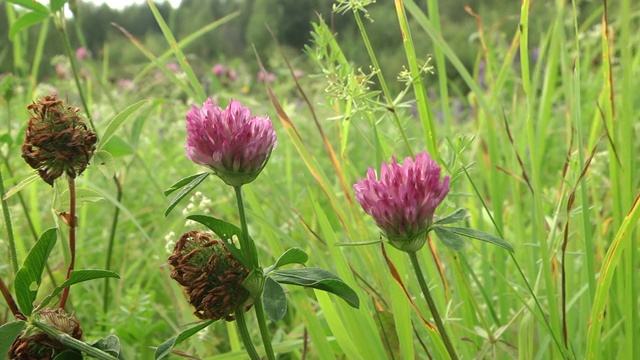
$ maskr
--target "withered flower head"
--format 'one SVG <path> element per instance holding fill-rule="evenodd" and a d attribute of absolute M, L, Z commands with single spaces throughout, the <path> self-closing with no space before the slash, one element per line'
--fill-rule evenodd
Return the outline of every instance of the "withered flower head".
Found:
<path fill-rule="evenodd" d="M 40 176 L 44 181 L 53 186 L 53 181 L 65 172 L 69 177 L 74 178 L 85 170 L 96 148 L 97 136 L 95 132 L 89 128 L 77 114 L 80 108 L 65 106 L 62 100 L 58 100 L 54 94 L 39 100 L 35 103 L 30 104 L 27 108 L 30 112 L 30 117 L 26 131 L 26 135 L 22 148 L 22 156 L 32 168 L 38 170 Z"/>
<path fill-rule="evenodd" d="M 234 320 L 233 313 L 243 306 L 245 311 L 250 307 L 249 300 L 249 293 L 242 285 L 249 272 L 227 249 L 222 241 L 214 239 L 210 233 L 194 231 L 188 231 L 182 235 L 175 245 L 173 253 L 168 260 L 173 269 L 171 277 L 184 287 L 189 297 L 189 302 L 197 309 L 194 313 L 198 318 L 216 320 L 223 318 L 228 321 Z"/>
<path fill-rule="evenodd" d="M 35 326 L 29 325 L 20 336 L 13 343 L 9 351 L 8 358 L 12 360 L 49 360 L 54 358 L 63 351 L 73 349 L 67 349 L 64 345 L 48 336 Z M 78 322 L 74 317 L 67 314 L 61 309 L 54 309 L 46 308 L 33 315 L 34 320 L 40 321 L 65 333 L 78 340 L 82 339 L 82 330 Z"/>

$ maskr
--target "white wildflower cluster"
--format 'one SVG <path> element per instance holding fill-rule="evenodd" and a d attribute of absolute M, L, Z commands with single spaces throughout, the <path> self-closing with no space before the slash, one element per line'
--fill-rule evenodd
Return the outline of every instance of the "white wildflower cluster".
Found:
<path fill-rule="evenodd" d="M 170 254 L 172 253 L 176 243 L 176 236 L 175 232 L 171 231 L 165 236 L 165 248 L 166 252 Z"/>
<path fill-rule="evenodd" d="M 186 217 L 187 216 L 196 212 L 199 214 L 209 214 L 212 201 L 211 199 L 207 197 L 201 192 L 197 191 L 190 197 L 189 202 L 186 207 L 182 211 L 182 215 Z M 185 226 L 190 227 L 194 226 L 197 223 L 191 220 L 186 220 Z"/>

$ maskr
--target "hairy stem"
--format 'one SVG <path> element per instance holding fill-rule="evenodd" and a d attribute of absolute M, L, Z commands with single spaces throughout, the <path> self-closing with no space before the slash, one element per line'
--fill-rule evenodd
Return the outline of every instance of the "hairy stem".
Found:
<path fill-rule="evenodd" d="M 236 322 L 238 326 L 238 331 L 245 347 L 245 349 L 249 356 L 250 360 L 260 360 L 260 357 L 257 352 L 253 344 L 249 333 L 244 315 L 244 308 L 240 308 L 235 312 Z"/>
<path fill-rule="evenodd" d="M 22 320 L 26 320 L 26 318 L 20 311 L 16 303 L 11 294 L 2 277 L 0 275 L 0 292 L 3 296 L 10 310 L 16 319 Z"/>
<path fill-rule="evenodd" d="M 75 228 L 77 227 L 76 210 L 76 202 L 75 179 L 70 177 L 68 179 L 69 187 L 70 207 L 69 216 L 67 220 L 69 228 L 69 244 L 70 252 L 71 256 L 66 278 L 68 280 L 72 271 L 74 270 L 76 253 Z M 68 286 L 64 288 L 62 293 L 59 308 L 64 308 L 69 295 L 70 287 Z"/>

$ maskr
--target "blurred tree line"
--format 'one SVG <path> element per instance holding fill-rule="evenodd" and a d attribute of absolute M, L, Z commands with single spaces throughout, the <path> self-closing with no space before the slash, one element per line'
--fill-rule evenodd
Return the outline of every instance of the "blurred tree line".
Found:
<path fill-rule="evenodd" d="M 239 16 L 210 33 L 196 40 L 184 50 L 204 65 L 240 58 L 253 66 L 255 62 L 251 44 L 263 55 L 273 51 L 274 41 L 265 26 L 269 26 L 280 44 L 294 54 L 299 54 L 310 38 L 311 22 L 322 16 L 338 35 L 338 39 L 349 59 L 366 68 L 370 63 L 352 14 L 332 14 L 333 0 L 182 0 L 180 7 L 174 10 L 168 3 L 158 3 L 157 6 L 178 40 L 184 38 L 202 27 L 235 11 L 239 11 Z M 148 61 L 112 23 L 119 24 L 157 55 L 167 50 L 168 46 L 147 4 L 131 5 L 121 10 L 115 10 L 105 5 L 99 5 L 78 1 L 77 18 L 68 19 L 67 29 L 76 46 L 80 46 L 73 21 L 78 21 L 89 50 L 95 59 L 100 60 L 107 53 L 111 72 L 135 73 L 136 67 Z M 474 66 L 480 46 L 477 40 L 478 23 L 465 9 L 465 4 L 481 16 L 484 28 L 503 38 L 506 47 L 517 28 L 521 2 L 512 0 L 449 0 L 439 2 L 443 36 L 469 69 Z M 400 71 L 405 62 L 393 1 L 383 0 L 368 7 L 373 22 L 365 21 L 367 30 L 383 66 L 396 73 Z M 6 6 L 0 6 L 0 72 L 17 71 L 13 67 Z M 530 21 L 532 26 L 530 43 L 535 47 L 550 20 L 553 4 L 534 2 Z M 64 53 L 61 35 L 50 25 L 44 49 L 44 59 L 40 73 L 42 77 L 51 76 L 54 72 L 50 62 L 45 60 Z M 427 35 L 416 27 L 414 35 L 419 55 L 425 59 L 432 51 L 433 45 Z M 35 26 L 20 34 L 27 45 L 27 61 L 32 58 L 40 26 Z M 426 13 L 426 1 L 417 1 Z M 452 70 L 451 77 L 456 77 Z"/>

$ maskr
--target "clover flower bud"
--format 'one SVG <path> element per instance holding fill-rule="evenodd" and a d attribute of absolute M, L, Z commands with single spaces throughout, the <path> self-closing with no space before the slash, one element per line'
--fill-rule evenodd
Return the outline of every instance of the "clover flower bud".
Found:
<path fill-rule="evenodd" d="M 389 165 L 384 161 L 381 168 L 379 181 L 375 169 L 369 168 L 366 179 L 359 179 L 354 186 L 356 200 L 360 203 L 366 213 L 372 217 L 391 245 L 405 252 L 414 252 L 420 249 L 426 241 L 426 237 L 432 223 L 435 209 L 443 200 L 449 191 L 450 178 L 446 175 L 442 181 L 440 177 L 440 168 L 434 160 L 425 151 L 415 156 L 415 161 L 410 157 L 405 158 L 403 165 L 399 165 L 393 156 Z"/>
<path fill-rule="evenodd" d="M 226 109 L 222 109 L 214 105 L 213 101 L 210 97 L 200 109 L 193 105 L 191 110 L 186 115 L 187 124 L 186 153 L 187 157 L 197 164 L 210 167 L 224 182 L 231 186 L 240 186 L 255 180 L 266 164 L 272 151 L 277 145 L 276 135 L 271 121 L 268 116 L 262 117 L 252 115 L 247 107 L 242 107 L 241 103 L 232 99 Z"/>

